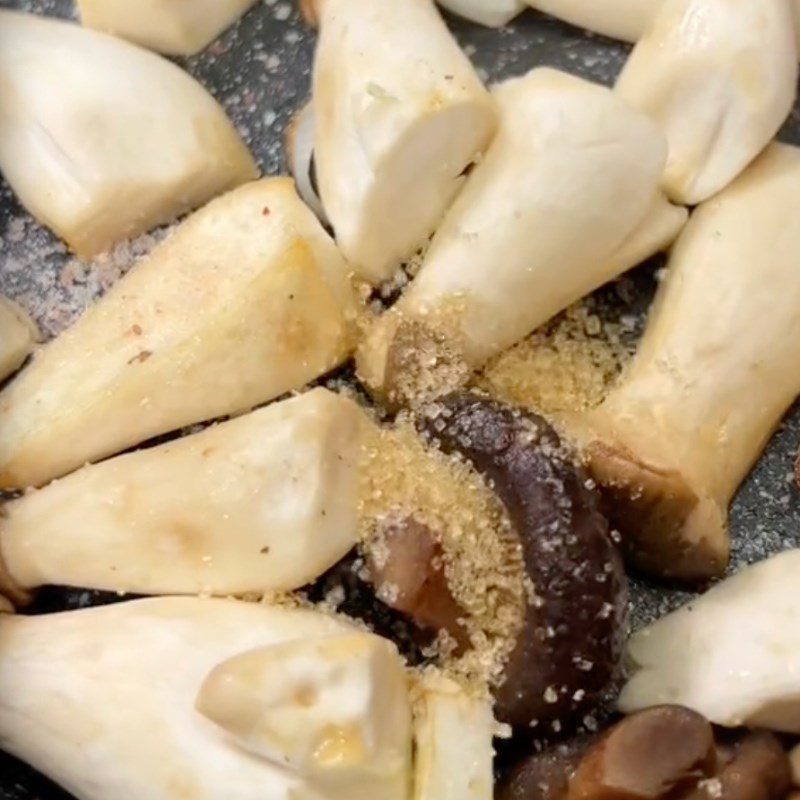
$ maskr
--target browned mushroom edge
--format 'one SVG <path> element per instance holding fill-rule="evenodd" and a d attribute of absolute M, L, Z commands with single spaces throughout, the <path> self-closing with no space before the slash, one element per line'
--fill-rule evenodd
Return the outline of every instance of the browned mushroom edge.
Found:
<path fill-rule="evenodd" d="M 715 733 L 709 722 L 701 715 L 680 706 L 659 706 L 642 711 L 621 720 L 593 740 L 578 738 L 529 755 L 500 777 L 495 800 L 712 800 L 783 800 L 790 787 L 791 779 L 788 757 L 776 735 L 764 731 Z"/>
<path fill-rule="evenodd" d="M 575 463 L 549 424 L 536 415 L 524 413 L 470 392 L 454 392 L 427 406 L 419 415 L 419 428 L 446 453 L 459 453 L 485 477 L 504 504 L 520 538 L 524 562 L 531 585 L 522 628 L 504 671 L 504 680 L 494 693 L 497 718 L 518 728 L 547 725 L 557 733 L 593 704 L 616 676 L 624 639 L 627 604 L 627 583 L 621 558 L 614 544 L 587 475 Z"/>

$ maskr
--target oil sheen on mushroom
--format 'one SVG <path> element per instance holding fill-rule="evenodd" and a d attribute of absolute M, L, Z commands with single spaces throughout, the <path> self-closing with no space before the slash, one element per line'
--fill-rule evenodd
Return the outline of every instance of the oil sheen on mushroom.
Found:
<path fill-rule="evenodd" d="M 572 461 L 553 429 L 540 417 L 522 413 L 472 393 L 454 393 L 427 407 L 419 424 L 446 452 L 459 452 L 490 482 L 505 506 L 521 540 L 525 567 L 530 580 L 524 623 L 505 669 L 503 683 L 496 689 L 496 714 L 500 720 L 516 726 L 536 726 L 547 723 L 556 732 L 592 703 L 615 676 L 622 640 L 627 591 L 622 563 L 587 477 Z"/>

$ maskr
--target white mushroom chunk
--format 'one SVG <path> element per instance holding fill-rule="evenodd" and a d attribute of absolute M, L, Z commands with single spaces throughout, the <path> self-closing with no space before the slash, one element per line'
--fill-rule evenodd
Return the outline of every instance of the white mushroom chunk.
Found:
<path fill-rule="evenodd" d="M 523 11 L 526 6 L 523 0 L 439 0 L 439 4 L 451 12 L 464 18 L 488 27 L 502 27 Z"/>
<path fill-rule="evenodd" d="M 697 204 L 727 186 L 772 139 L 788 115 L 794 102 L 798 72 L 793 13 L 787 0 L 667 0 L 642 39 L 638 42 L 615 86 L 622 99 L 651 116 L 664 130 L 670 147 L 663 185 L 671 199 L 690 204 Z"/>
<path fill-rule="evenodd" d="M 241 652 L 288 641 L 347 633 L 348 625 L 325 614 L 230 600 L 205 600 L 194 598 L 160 598 L 45 616 L 0 616 L 0 738 L 3 748 L 54 780 L 78 800 L 173 800 L 179 797 L 208 800 L 328 800 L 301 777 L 232 745 L 227 735 L 195 710 L 195 698 L 206 676 L 218 664 Z"/>
<path fill-rule="evenodd" d="M 415 709 L 415 779 L 413 800 L 492 800 L 494 779 L 493 772 L 493 739 L 498 729 L 493 715 L 491 699 L 469 697 L 460 686 L 449 680 L 443 678 L 430 681 L 423 688 L 422 695 Z"/>
<path fill-rule="evenodd" d="M 233 736 L 235 742 L 254 754 L 287 768 L 317 787 L 327 800 L 408 800 L 411 774 L 411 708 L 405 668 L 394 644 L 378 636 L 358 633 L 286 642 L 238 655 L 216 667 L 202 686 L 197 703 L 198 710 Z"/>
<path fill-rule="evenodd" d="M 36 325 L 24 309 L 7 297 L 0 295 L 0 382 L 19 368 L 27 357 L 32 351 L 34 346 L 39 339 L 39 332 Z"/>
<path fill-rule="evenodd" d="M 492 101 L 465 54 L 459 48 L 431 0 L 394 0 L 388 3 L 371 0 L 315 0 L 320 30 L 315 59 L 313 89 L 315 124 L 315 159 L 320 195 L 342 251 L 361 277 L 375 283 L 387 278 L 427 240 L 464 181 L 463 172 L 487 147 L 496 123 Z"/>
<path fill-rule="evenodd" d="M 217 199 L 188 219 L 139 263 L 69 329 L 42 350 L 32 365 L 0 394 L 0 488 L 40 485 L 89 462 L 111 455 L 161 433 L 222 415 L 239 413 L 301 386 L 339 364 L 349 355 L 356 303 L 345 263 L 311 211 L 297 197 L 291 179 L 279 178 L 253 182 Z"/>
<path fill-rule="evenodd" d="M 257 0 L 183 0 L 177 3 L 172 0 L 77 0 L 82 25 L 103 31 L 128 40 L 153 50 L 172 55 L 191 55 L 203 49 L 239 18 Z"/>
<path fill-rule="evenodd" d="M 545 67 L 499 85 L 493 93 L 501 115 L 499 132 L 481 163 L 477 165 L 431 242 L 419 272 L 401 299 L 370 333 L 359 357 L 359 371 L 368 385 L 387 392 L 396 380 L 389 365 L 404 326 L 419 325 L 443 338 L 471 369 L 518 341 L 572 303 L 670 243 L 686 220 L 686 210 L 671 206 L 660 193 L 659 182 L 666 155 L 665 139 L 645 115 L 629 108 L 611 90 Z"/>
<path fill-rule="evenodd" d="M 255 162 L 221 107 L 199 83 L 170 61 L 114 37 L 65 22 L 34 15 L 0 10 L 0 71 L 4 85 L 0 97 L 0 170 L 27 209 L 82 257 L 90 257 L 123 240 L 170 221 L 223 192 L 257 176 Z"/>
<path fill-rule="evenodd" d="M 0 526 L 0 554 L 11 582 L 26 590 L 47 584 L 69 585 L 143 594 L 220 594 L 292 590 L 314 580 L 344 556 L 357 543 L 358 474 L 362 426 L 369 423 L 354 401 L 319 388 L 178 440 L 92 465 L 4 505 Z"/>
<path fill-rule="evenodd" d="M 697 208 L 676 243 L 638 351 L 618 384 L 596 410 L 589 412 L 577 426 L 588 428 L 586 452 L 595 478 L 606 488 L 612 501 L 612 520 L 622 532 L 632 561 L 653 575 L 697 580 L 721 574 L 728 559 L 727 506 L 800 389 L 800 283 L 797 279 L 797 254 L 800 249 L 800 149 L 774 143 L 729 188 Z"/>
<path fill-rule="evenodd" d="M 619 707 L 626 713 L 665 703 L 683 705 L 701 713 L 714 723 L 731 727 L 760 727 L 796 734 L 800 733 L 800 620 L 800 550 L 792 550 L 745 569 L 714 587 L 705 594 L 637 633 L 629 640 L 628 653 L 633 672 L 619 699 Z"/>
<path fill-rule="evenodd" d="M 526 0 L 530 6 L 582 28 L 614 38 L 632 42 L 637 41 L 644 32 L 662 4 L 665 0 Z"/>

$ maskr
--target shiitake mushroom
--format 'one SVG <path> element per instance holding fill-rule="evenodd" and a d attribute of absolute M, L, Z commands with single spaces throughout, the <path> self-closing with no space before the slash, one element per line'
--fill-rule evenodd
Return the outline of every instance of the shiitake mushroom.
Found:
<path fill-rule="evenodd" d="M 504 680 L 495 692 L 497 718 L 516 727 L 534 727 L 547 723 L 557 732 L 598 699 L 615 676 L 623 642 L 627 601 L 627 584 L 622 562 L 588 476 L 575 463 L 551 426 L 539 416 L 521 412 L 472 392 L 455 392 L 427 405 L 420 414 L 420 428 L 447 453 L 460 453 L 489 481 L 506 508 L 521 540 L 525 568 L 532 584 L 520 634 L 504 670 Z"/>
<path fill-rule="evenodd" d="M 623 718 L 593 740 L 577 737 L 526 757 L 500 778 L 495 800 L 710 800 L 783 800 L 791 782 L 789 760 L 776 736 L 766 731 L 735 733 L 715 732 L 708 720 L 700 714 L 681 706 L 669 705 L 653 707 Z"/>

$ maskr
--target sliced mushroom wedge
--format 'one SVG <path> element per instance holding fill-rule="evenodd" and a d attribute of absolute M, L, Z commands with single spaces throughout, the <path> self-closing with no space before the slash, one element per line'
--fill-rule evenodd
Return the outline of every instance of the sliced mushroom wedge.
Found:
<path fill-rule="evenodd" d="M 37 326 L 24 309 L 10 299 L 0 295 L 0 382 L 19 368 L 33 349 L 40 336 Z"/>
<path fill-rule="evenodd" d="M 433 231 L 464 180 L 462 172 L 486 149 L 496 124 L 492 100 L 430 0 L 394 0 L 388 3 L 371 0 L 314 0 L 320 27 L 314 69 L 315 160 L 321 198 L 343 253 L 362 277 L 374 283 L 388 278 L 403 261 L 411 257 Z"/>
<path fill-rule="evenodd" d="M 572 464 L 571 453 L 562 445 L 554 431 L 542 418 L 522 413 L 471 393 L 454 393 L 428 406 L 422 419 L 425 432 L 447 452 L 458 452 L 488 479 L 507 509 L 519 536 L 530 585 L 522 628 L 504 670 L 503 680 L 495 692 L 495 712 L 499 720 L 523 728 L 560 731 L 592 706 L 617 673 L 627 607 L 627 585 L 620 557 L 610 537 L 606 521 L 599 511 L 597 495 L 587 486 L 587 476 Z"/>
<path fill-rule="evenodd" d="M 664 0 L 526 0 L 532 7 L 580 27 L 614 38 L 635 43 L 645 31 Z"/>
<path fill-rule="evenodd" d="M 326 614 L 231 600 L 205 600 L 194 598 L 159 598 L 65 613 L 31 617 L 0 615 L 0 739 L 5 749 L 56 781 L 79 800 L 191 797 L 195 800 L 291 800 L 323 800 L 327 796 L 300 775 L 234 746 L 227 734 L 195 711 L 195 699 L 207 675 L 216 666 L 239 653 L 284 642 L 347 634 L 351 628 Z"/>
<path fill-rule="evenodd" d="M 669 155 L 663 183 L 670 197 L 682 203 L 697 204 L 724 188 L 768 144 L 788 116 L 795 99 L 798 70 L 793 11 L 786 0 L 735 1 L 721 0 L 666 0 L 651 25 L 635 47 L 618 80 L 615 90 L 630 104 L 652 117 L 663 128 L 669 143 Z"/>
<path fill-rule="evenodd" d="M 370 424 L 355 403 L 322 388 L 275 404 L 185 438 L 86 467 L 69 476 L 5 504 L 0 519 L 0 553 L 13 596 L 44 584 L 70 585 L 137 594 L 233 594 L 294 590 L 314 580 L 341 559 L 358 541 L 358 474 L 362 425 Z"/>
<path fill-rule="evenodd" d="M 356 307 L 346 265 L 311 211 L 299 200 L 290 179 L 266 179 L 235 190 L 198 211 L 140 262 L 72 327 L 43 349 L 33 364 L 0 395 L 0 489 L 40 485 L 88 462 L 108 456 L 156 435 L 214 417 L 242 412 L 304 384 L 339 364 L 349 354 Z"/>
<path fill-rule="evenodd" d="M 201 85 L 171 62 L 121 40 L 67 22 L 5 10 L 0 12 L 0 72 L 4 78 L 0 99 L 0 169 L 27 209 L 82 257 L 94 256 L 117 242 L 167 222 L 257 175 L 255 162 L 221 107 Z"/>
<path fill-rule="evenodd" d="M 800 567 L 800 550 L 792 550 L 745 569 L 711 589 L 707 593 L 635 634 L 627 644 L 632 673 L 619 698 L 620 709 L 629 712 L 666 702 L 684 705 L 703 714 L 714 723 L 731 727 L 746 725 L 800 734 L 800 627 L 796 624 L 800 614 L 800 585 L 797 578 Z"/>
<path fill-rule="evenodd" d="M 576 421 L 576 427 L 585 427 L 586 451 L 594 477 L 607 489 L 611 521 L 621 530 L 632 563 L 655 576 L 692 580 L 721 575 L 728 560 L 727 506 L 800 388 L 800 283 L 797 279 L 797 253 L 800 246 L 800 222 L 795 211 L 800 200 L 800 149 L 775 143 L 726 190 L 697 209 L 675 245 L 640 347 L 620 381 L 599 407 Z"/>
<path fill-rule="evenodd" d="M 197 702 L 198 711 L 233 736 L 235 743 L 257 756 L 282 766 L 318 787 L 328 800 L 408 800 L 412 764 L 411 703 L 405 668 L 396 648 L 390 641 L 361 631 L 341 635 L 301 639 L 268 646 L 237 655 L 215 667 L 201 687 Z"/>
<path fill-rule="evenodd" d="M 82 24 L 87 27 L 110 33 L 151 49 L 170 55 L 191 55 L 200 51 L 237 20 L 257 0 L 191 0 L 187 2 L 175 3 L 168 0 L 78 0 L 78 8 Z"/>
<path fill-rule="evenodd" d="M 400 404 L 429 399 L 430 388 L 447 377 L 430 379 L 438 364 L 461 363 L 475 369 L 492 356 L 509 347 L 576 300 L 669 244 L 685 222 L 687 211 L 669 205 L 657 188 L 667 153 L 664 138 L 645 116 L 627 107 L 612 91 L 546 67 L 501 84 L 493 93 L 501 114 L 500 130 L 485 157 L 475 168 L 433 239 L 418 274 L 400 300 L 369 332 L 359 354 L 359 374 L 371 388 Z M 427 366 L 418 377 L 402 365 L 403 353 L 410 346 L 422 355 Z M 466 381 L 470 370 L 448 369 L 460 381 Z M 421 333 L 411 338 L 407 332 L 416 327 Z"/>
<path fill-rule="evenodd" d="M 497 726 L 493 717 L 491 699 L 470 696 L 456 683 L 440 676 L 427 678 L 419 689 L 421 696 L 415 708 L 415 766 L 413 800 L 493 800 L 493 761 L 494 757 L 493 740 Z"/>
<path fill-rule="evenodd" d="M 439 0 L 439 4 L 451 12 L 472 21 L 490 27 L 502 27 L 523 11 L 525 7 L 523 0 Z"/>

